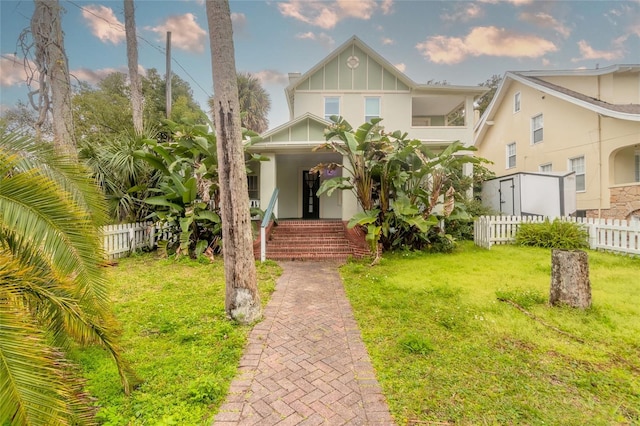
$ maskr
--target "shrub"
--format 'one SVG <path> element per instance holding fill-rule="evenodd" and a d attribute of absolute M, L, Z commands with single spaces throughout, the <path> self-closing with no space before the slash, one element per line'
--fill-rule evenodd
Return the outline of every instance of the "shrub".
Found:
<path fill-rule="evenodd" d="M 515 242 L 517 245 L 562 249 L 577 249 L 588 248 L 588 231 L 581 225 L 576 223 L 563 221 L 556 219 L 552 222 L 547 219 L 542 223 L 525 223 L 521 224 L 516 235 Z"/>

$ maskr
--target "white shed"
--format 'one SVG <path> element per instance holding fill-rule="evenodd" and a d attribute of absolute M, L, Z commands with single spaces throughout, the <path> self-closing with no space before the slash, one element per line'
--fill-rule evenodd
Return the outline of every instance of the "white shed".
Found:
<path fill-rule="evenodd" d="M 575 172 L 548 172 L 544 173 L 528 172 L 520 172 L 484 181 L 482 189 L 482 201 L 485 206 L 489 207 L 503 215 L 542 215 L 550 217 L 567 216 L 576 213 L 576 191 Z"/>

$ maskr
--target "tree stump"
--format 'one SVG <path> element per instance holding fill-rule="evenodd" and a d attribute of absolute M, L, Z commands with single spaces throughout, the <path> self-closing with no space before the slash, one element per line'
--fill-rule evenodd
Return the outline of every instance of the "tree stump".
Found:
<path fill-rule="evenodd" d="M 584 309 L 591 306 L 591 291 L 589 275 L 588 256 L 586 252 L 579 250 L 564 250 L 554 249 L 552 252 L 552 271 L 550 295 L 550 304 L 555 305 L 563 304 L 571 307 Z"/>

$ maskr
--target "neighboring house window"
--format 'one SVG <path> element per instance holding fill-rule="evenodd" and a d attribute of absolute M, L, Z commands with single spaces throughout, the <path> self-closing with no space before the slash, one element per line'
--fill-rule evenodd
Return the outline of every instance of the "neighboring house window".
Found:
<path fill-rule="evenodd" d="M 640 151 L 636 151 L 635 154 L 635 180 L 636 182 L 640 182 Z"/>
<path fill-rule="evenodd" d="M 531 119 L 532 137 L 532 143 L 537 143 L 543 141 L 543 115 L 539 114 Z"/>
<path fill-rule="evenodd" d="M 374 118 L 380 118 L 380 97 L 365 97 L 365 122 L 370 122 Z"/>
<path fill-rule="evenodd" d="M 340 114 L 340 97 L 324 97 L 324 119 L 330 121 L 330 117 L 334 115 L 339 116 Z"/>
<path fill-rule="evenodd" d="M 248 187 L 249 199 L 252 200 L 259 200 L 260 196 L 259 193 L 259 189 L 258 176 L 256 175 L 248 175 L 247 178 Z"/>
<path fill-rule="evenodd" d="M 509 144 L 506 147 L 506 162 L 507 168 L 512 168 L 516 166 L 516 143 L 514 142 Z"/>
<path fill-rule="evenodd" d="M 514 113 L 519 112 L 520 110 L 521 93 L 520 92 L 516 92 L 514 96 Z"/>
<path fill-rule="evenodd" d="M 585 160 L 584 156 L 569 159 L 569 170 L 575 172 L 576 178 L 576 191 L 585 191 L 586 186 L 585 185 Z"/>
<path fill-rule="evenodd" d="M 552 170 L 552 163 L 546 163 L 548 164 L 543 164 L 539 166 L 539 171 L 544 173 L 551 172 Z"/>

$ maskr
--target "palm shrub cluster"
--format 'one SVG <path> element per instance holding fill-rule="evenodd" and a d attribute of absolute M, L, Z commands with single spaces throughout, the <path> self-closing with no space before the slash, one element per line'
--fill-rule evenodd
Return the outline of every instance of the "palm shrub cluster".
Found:
<path fill-rule="evenodd" d="M 133 157 L 146 163 L 159 174 L 157 185 L 147 189 L 150 194 L 144 201 L 152 209 L 147 218 L 156 222 L 174 238 L 161 243 L 166 253 L 179 256 L 184 255 L 196 258 L 204 253 L 218 253 L 221 248 L 221 219 L 219 215 L 219 193 L 216 142 L 215 134 L 209 131 L 209 126 L 189 123 L 178 123 L 164 120 L 165 136 L 157 139 L 149 138 L 143 140 L 144 146 L 132 153 Z M 259 140 L 255 133 L 244 130 L 245 147 Z M 262 156 L 255 154 L 247 155 L 247 163 L 264 160 Z"/>
<path fill-rule="evenodd" d="M 543 223 L 522 223 L 519 228 L 515 238 L 515 243 L 519 245 L 570 250 L 575 249 L 589 248 L 588 239 L 589 235 L 587 230 L 581 224 L 556 219 L 551 221 L 547 218 Z"/>
<path fill-rule="evenodd" d="M 73 344 L 105 346 L 116 362 L 127 394 L 136 381 L 124 360 L 114 338 L 115 322 L 111 314 L 105 280 L 101 271 L 102 253 L 98 228 L 107 218 L 102 197 L 85 169 L 76 163 L 55 154 L 50 145 L 0 129 L 0 424 L 83 424 L 91 421 L 92 415 L 80 382 L 75 377 L 73 368 L 65 358 L 65 353 Z"/>
<path fill-rule="evenodd" d="M 313 170 L 321 173 L 343 167 L 345 172 L 340 176 L 324 180 L 318 192 L 330 194 L 336 190 L 352 190 L 363 211 L 354 216 L 349 223 L 350 227 L 360 225 L 366 228 L 366 237 L 371 246 L 372 252 L 377 253 L 379 244 L 383 250 L 408 249 L 435 249 L 447 251 L 452 248 L 451 238 L 437 231 L 437 226 L 441 218 L 463 218 L 468 217 L 455 201 L 456 193 L 454 187 L 459 176 L 455 171 L 461 169 L 464 163 L 479 163 L 478 159 L 462 153 L 474 149 L 465 147 L 459 142 L 455 142 L 440 152 L 433 152 L 420 141 L 407 139 L 407 134 L 397 131 L 390 133 L 385 132 L 378 118 L 363 124 L 357 129 L 353 129 L 349 123 L 340 117 L 332 117 L 334 123 L 325 133 L 327 143 L 317 148 L 331 150 L 340 154 L 346 159 L 345 164 L 330 163 L 317 165 Z"/>

